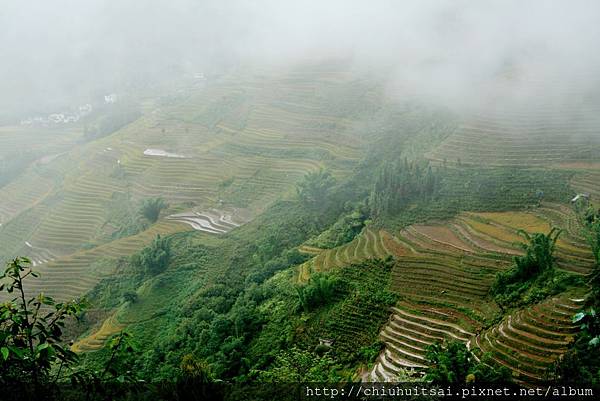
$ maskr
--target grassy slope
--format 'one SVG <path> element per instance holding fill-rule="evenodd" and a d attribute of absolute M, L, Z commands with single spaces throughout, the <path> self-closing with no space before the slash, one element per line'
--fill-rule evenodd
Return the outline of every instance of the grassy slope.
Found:
<path fill-rule="evenodd" d="M 571 187 L 594 190 L 593 173 L 585 166 L 564 164 L 577 159 L 577 144 L 562 157 L 559 130 L 549 130 L 551 155 L 545 159 L 538 139 L 524 144 L 515 139 L 532 126 L 525 124 L 514 131 L 499 130 L 489 137 L 486 123 L 468 131 L 470 136 L 486 136 L 475 151 L 458 142 L 466 133 L 451 116 L 419 110 L 379 108 L 370 88 L 338 72 L 312 69 L 269 79 L 248 76 L 223 78 L 198 91 L 190 90 L 150 108 L 144 117 L 115 134 L 79 148 L 46 166 L 65 173 L 49 194 L 34 195 L 35 205 L 14 217 L 15 226 L 29 228 L 21 232 L 8 223 L 0 232 L 0 238 L 13 238 L 13 253 L 29 237 L 59 253 L 75 252 L 84 242 L 98 243 L 108 238 L 103 226 L 112 194 L 125 191 L 132 200 L 159 195 L 166 197 L 176 209 L 193 205 L 212 206 L 220 198 L 233 205 L 251 208 L 257 220 L 219 239 L 190 231 L 173 235 L 175 259 L 164 273 L 145 280 L 134 277 L 126 263 L 91 292 L 96 307 L 112 310 L 109 319 L 92 328 L 76 346 L 81 350 L 97 350 L 108 336 L 126 326 L 134 333 L 144 351 L 139 361 L 141 372 L 170 378 L 185 352 L 209 361 L 219 375 L 249 374 L 248 368 L 266 366 L 279 348 L 297 344 L 312 348 L 320 336 L 334 337 L 341 346 L 336 350 L 350 372 L 362 357 L 340 356 L 355 334 L 361 336 L 361 345 L 375 344 L 379 328 L 386 347 L 369 373 L 374 380 L 390 376 L 402 367 L 423 365 L 424 346 L 437 339 L 458 338 L 492 352 L 496 361 L 511 368 L 522 382 L 539 381 L 541 372 L 564 348 L 546 346 L 545 334 L 562 342 L 572 329 L 568 326 L 549 334 L 543 329 L 574 308 L 582 287 L 536 307 L 546 312 L 532 320 L 513 310 L 504 317 L 486 294 L 496 272 L 506 268 L 517 249 L 512 242 L 517 228 L 533 231 L 557 225 L 568 230 L 558 246 L 560 268 L 579 274 L 587 274 L 591 262 L 576 223 L 565 204 L 573 193 Z M 378 161 L 402 157 L 418 160 L 425 151 L 433 162 L 448 161 L 440 195 L 432 201 L 416 204 L 377 227 L 369 226 L 352 242 L 328 251 L 309 249 L 314 258 L 300 265 L 298 276 L 282 263 L 284 271 L 264 282 L 280 268 L 269 269 L 284 250 L 297 247 L 335 222 L 345 201 L 365 198 Z M 386 324 L 384 309 L 344 293 L 335 305 L 303 316 L 295 312 L 294 280 L 306 281 L 314 271 L 347 272 L 346 266 L 387 255 L 400 259 L 389 272 L 390 288 L 400 299 Z M 276 202 L 290 193 L 301 175 L 327 165 L 344 185 L 336 189 L 336 207 L 327 207 L 315 214 L 292 201 Z M 143 157 L 142 150 L 153 147 L 183 154 L 189 159 L 163 159 Z M 257 315 L 260 327 L 235 322 L 245 304 Z M 111 257 L 125 256 L 140 248 L 143 241 L 119 248 L 128 238 L 104 246 L 119 249 Z M 122 303 L 121 295 L 127 290 L 137 291 L 138 302 Z M 91 258 L 80 266 L 113 266 L 114 262 Z M 368 272 L 349 281 L 388 280 Z M 520 319 L 516 333 L 506 335 L 509 319 Z M 545 191 L 543 208 L 534 208 L 537 190 Z M 519 213 L 464 213 L 460 211 L 493 212 L 522 209 Z M 84 292 L 98 281 L 91 280 L 77 290 Z M 524 358 L 514 358 L 514 349 L 526 352 Z M 233 364 L 243 356 L 251 358 L 241 366 Z M 77 259 L 91 250 L 58 260 Z M 499 144 L 495 138 L 506 134 L 509 140 Z M 228 328 L 225 333 L 215 334 L 220 326 Z M 541 155 L 528 161 L 530 152 Z M 65 269 L 62 278 L 76 270 Z M 255 278 L 269 270 L 263 279 Z"/>
<path fill-rule="evenodd" d="M 0 241 L 4 244 L 0 258 L 4 260 L 16 255 L 27 255 L 40 262 L 57 259 L 43 270 L 53 271 L 51 281 L 61 280 L 62 274 L 89 276 L 89 268 L 95 260 L 90 255 L 102 253 L 84 251 L 111 241 L 116 229 L 112 208 L 121 206 L 116 199 L 133 206 L 143 198 L 161 196 L 169 202 L 173 212 L 195 206 L 200 209 L 218 206 L 244 207 L 256 215 L 277 199 L 293 191 L 294 183 L 308 172 L 328 167 L 337 178 L 343 178 L 362 156 L 364 137 L 352 127 L 362 114 L 356 113 L 351 99 L 358 99 L 372 89 L 363 83 L 349 80 L 343 71 L 329 71 L 314 67 L 286 74 L 275 74 L 267 78 L 250 74 L 217 78 L 199 87 L 188 87 L 176 96 L 155 102 L 141 118 L 109 136 L 78 146 L 56 158 L 33 166 L 0 191 L 0 213 L 6 213 L 6 219 L 0 229 Z M 113 257 L 127 256 L 139 248 L 143 241 L 121 246 L 121 239 L 106 256 Z M 52 295 L 62 298 L 85 293 L 96 281 L 83 279 L 81 285 L 73 284 L 77 291 L 52 291 Z M 143 151 L 148 148 L 157 148 L 185 155 L 185 159 L 144 156 Z M 347 95 L 347 104 L 335 109 L 322 108 L 341 92 Z M 149 230 L 147 235 L 173 232 L 173 226 Z M 70 267 L 74 259 L 78 268 L 56 270 L 53 266 Z M 371 107 L 365 107 L 361 113 L 370 113 Z"/>

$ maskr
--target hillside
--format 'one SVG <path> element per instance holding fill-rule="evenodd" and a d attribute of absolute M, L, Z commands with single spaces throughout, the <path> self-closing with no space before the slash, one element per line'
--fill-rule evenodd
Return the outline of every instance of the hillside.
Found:
<path fill-rule="evenodd" d="M 350 102 L 333 109 L 322 108 L 331 98 L 345 91 L 347 98 L 366 96 L 368 88 L 359 81 L 352 80 L 342 71 L 316 69 L 266 77 L 250 74 L 225 76 L 194 83 L 171 97 L 144 100 L 145 114 L 111 135 L 85 143 L 70 131 L 50 131 L 44 128 L 39 129 L 40 135 L 56 136 L 56 144 L 39 138 L 39 143 L 46 143 L 45 157 L 34 162 L 0 190 L 2 225 L 0 229 L 0 241 L 4 244 L 0 258 L 5 261 L 16 255 L 29 256 L 40 269 L 48 282 L 60 282 L 67 274 L 78 292 L 48 292 L 60 299 L 85 294 L 97 281 L 91 267 L 98 257 L 112 258 L 126 256 L 139 249 L 145 240 L 155 235 L 202 228 L 200 224 L 194 225 L 159 223 L 130 239 L 119 238 L 131 228 L 127 213 L 135 213 L 136 205 L 144 199 L 161 197 L 170 205 L 163 219 L 185 222 L 180 213 L 209 213 L 211 209 L 225 210 L 240 224 L 251 219 L 274 201 L 293 192 L 295 182 L 308 172 L 326 168 L 337 177 L 344 178 L 364 153 L 364 136 L 352 127 L 360 117 Z M 22 147 L 16 141 L 23 136 L 22 130 L 5 128 L 0 136 L 9 146 Z M 207 230 L 216 222 L 205 219 Z M 67 143 L 75 137 L 80 143 Z"/>
<path fill-rule="evenodd" d="M 514 382 L 527 386 L 545 383 L 556 361 L 571 348 L 578 330 L 571 317 L 585 305 L 591 275 L 597 265 L 580 218 L 570 200 L 578 193 L 589 193 L 594 205 L 600 192 L 600 125 L 595 112 L 600 106 L 583 94 L 571 93 L 573 101 L 562 104 L 539 99 L 525 108 L 462 112 L 391 99 L 382 91 L 381 82 L 331 62 L 288 70 L 240 71 L 199 78 L 186 78 L 169 88 L 171 92 L 130 95 L 140 106 L 139 116 L 105 135 L 86 138 L 83 123 L 65 129 L 33 127 L 33 141 L 41 144 L 0 189 L 0 261 L 20 255 L 29 257 L 42 279 L 27 281 L 29 293 L 43 292 L 61 301 L 86 296 L 90 308 L 68 331 L 85 366 L 97 366 L 106 356 L 106 340 L 126 329 L 138 343 L 135 365 L 141 377 L 170 380 L 179 376 L 181 360 L 189 355 L 206 364 L 214 378 L 251 382 L 268 376 L 291 348 L 312 353 L 325 346 L 341 379 L 390 382 L 402 378 L 421 379 L 431 365 L 427 353 L 433 343 L 455 341 L 466 344 L 477 360 L 510 370 Z M 511 304 L 502 304 L 492 292 L 499 274 L 509 271 L 528 243 L 522 233 L 548 233 L 554 226 L 562 230 L 554 251 L 553 284 L 527 293 Z M 0 147 L 25 147 L 21 127 L 0 127 Z M 145 202 L 164 200 L 153 221 L 140 212 Z M 149 258 L 158 246 L 167 249 L 164 264 Z"/>

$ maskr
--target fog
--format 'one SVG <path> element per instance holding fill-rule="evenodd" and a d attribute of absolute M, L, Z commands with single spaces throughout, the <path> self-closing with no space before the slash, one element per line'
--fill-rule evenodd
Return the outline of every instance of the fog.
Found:
<path fill-rule="evenodd" d="M 490 1 L 444 0 L 393 1 L 309 0 L 298 1 L 276 0 L 253 1 L 235 0 L 206 1 L 190 0 L 38 0 L 30 1 L 6 0 L 0 11 L 0 106 L 5 114 L 20 115 L 75 102 L 93 95 L 123 91 L 135 84 L 176 79 L 183 74 L 197 72 L 225 72 L 232 68 L 272 68 L 329 60 L 343 60 L 360 74 L 375 74 L 383 79 L 389 95 L 401 98 L 419 97 L 455 107 L 472 107 L 489 101 L 491 94 L 510 103 L 543 97 L 561 97 L 575 89 L 585 91 L 597 89 L 600 66 L 598 43 L 600 36 L 600 1 L 504 0 Z"/>

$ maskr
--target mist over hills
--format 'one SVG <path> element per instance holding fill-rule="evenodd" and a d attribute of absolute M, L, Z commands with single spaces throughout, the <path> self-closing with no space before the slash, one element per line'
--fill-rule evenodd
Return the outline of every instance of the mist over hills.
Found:
<path fill-rule="evenodd" d="M 452 106 L 475 106 L 489 96 L 489 80 L 508 70 L 536 78 L 533 88 L 525 81 L 499 91 L 508 97 L 507 103 L 541 89 L 549 91 L 548 95 L 559 94 L 567 86 L 598 87 L 594 72 L 600 66 L 598 53 L 592 50 L 599 35 L 596 17 L 600 10 L 594 1 L 563 2 L 559 1 L 488 1 L 480 4 L 437 0 L 403 3 L 382 1 L 371 4 L 358 1 L 294 2 L 262 1 L 256 3 L 176 0 L 166 6 L 160 1 L 145 2 L 143 8 L 135 1 L 114 2 L 97 0 L 79 4 L 62 0 L 28 3 L 8 2 L 1 15 L 0 45 L 3 49 L 2 80 L 2 105 L 12 113 L 41 109 L 49 111 L 88 99 L 94 94 L 120 92 L 132 85 L 145 85 L 171 79 L 180 74 L 222 72 L 240 65 L 266 67 L 288 65 L 310 59 L 344 58 L 360 71 L 382 73 L 391 94 L 404 98 L 408 95 L 420 96 Z"/>
<path fill-rule="evenodd" d="M 600 34 L 600 4 L 593 1 L 378 1 L 169 1 L 53 1 L 6 4 L 0 12 L 0 262 L 26 256 L 22 270 L 42 273 L 25 278 L 23 297 L 43 293 L 61 303 L 86 298 L 86 305 L 46 346 L 74 351 L 72 358 L 60 365 L 51 352 L 39 371 L 69 382 L 74 372 L 115 372 L 97 379 L 98 383 L 126 382 L 181 387 L 210 383 L 256 384 L 311 381 L 337 383 L 416 381 L 425 385 L 510 384 L 527 388 L 577 381 L 590 386 L 599 379 L 597 311 L 600 301 L 600 55 L 594 50 Z M 38 367 L 19 357 L 22 335 L 11 336 L 2 317 L 0 379 L 36 388 L 22 373 Z M 115 347 L 131 342 L 113 367 Z M 34 339 L 24 355 L 46 340 Z M 1 291 L 2 302 L 15 296 Z"/>

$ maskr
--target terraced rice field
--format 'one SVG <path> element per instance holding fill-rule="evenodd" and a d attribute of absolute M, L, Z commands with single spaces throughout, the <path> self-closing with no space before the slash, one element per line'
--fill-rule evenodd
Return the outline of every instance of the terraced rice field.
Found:
<path fill-rule="evenodd" d="M 54 185 L 54 181 L 41 175 L 33 169 L 29 169 L 21 175 L 18 181 L 9 183 L 0 190 L 0 224 L 4 224 L 20 213 L 33 206 L 42 199 L 49 195 Z"/>
<path fill-rule="evenodd" d="M 590 102 L 585 93 L 565 93 L 561 102 L 541 95 L 533 104 L 524 105 L 516 104 L 511 107 L 504 103 L 495 104 L 496 99 L 490 98 L 487 110 L 466 118 L 459 128 L 454 132 L 437 148 L 428 154 L 429 159 L 439 162 L 446 160 L 451 163 L 492 166 L 545 166 L 583 160 L 598 161 L 600 148 L 600 104 Z M 531 82 L 532 88 L 540 87 L 540 91 L 544 94 L 544 87 L 541 83 Z"/>
<path fill-rule="evenodd" d="M 166 221 L 162 221 L 152 226 L 147 230 L 139 234 L 114 241 L 89 250 L 85 250 L 51 260 L 36 265 L 36 269 L 41 275 L 41 279 L 31 279 L 27 284 L 28 293 L 35 294 L 42 292 L 60 301 L 65 301 L 78 298 L 93 288 L 98 281 L 113 271 L 109 262 L 108 268 L 99 269 L 97 263 L 103 260 L 114 260 L 131 255 L 150 243 L 158 234 L 165 235 L 192 229 L 181 223 Z"/>
<path fill-rule="evenodd" d="M 112 336 L 118 333 L 126 327 L 126 324 L 119 322 L 117 316 L 118 312 L 116 312 L 103 322 L 98 330 L 85 337 L 80 339 L 71 346 L 71 350 L 75 352 L 81 352 L 94 351 L 102 348 L 107 340 Z"/>
<path fill-rule="evenodd" d="M 545 383 L 547 370 L 568 347 L 578 329 L 578 325 L 572 323 L 572 317 L 583 305 L 584 299 L 575 295 L 552 298 L 537 305 L 507 316 L 503 321 L 478 335 L 470 343 L 471 347 L 476 347 L 485 353 L 489 353 L 495 362 L 512 370 L 514 379 L 518 382 L 529 385 Z"/>
<path fill-rule="evenodd" d="M 40 144 L 49 142 L 40 152 L 64 152 L 58 157 L 45 157 L 0 191 L 0 239 L 4 244 L 0 257 L 3 261 L 17 255 L 29 255 L 43 271 L 49 292 L 64 298 L 75 296 L 77 291 L 89 289 L 95 280 L 90 264 L 101 251 L 116 249 L 127 243 L 127 252 L 105 252 L 108 258 L 133 252 L 143 241 L 121 239 L 113 244 L 106 244 L 116 228 L 107 223 L 116 196 L 123 197 L 135 203 L 150 197 L 162 197 L 168 202 L 172 211 L 166 222 L 166 231 L 194 229 L 215 234 L 225 232 L 247 221 L 274 201 L 293 193 L 296 182 L 309 172 L 327 167 L 338 178 L 346 175 L 363 154 L 364 139 L 350 129 L 359 116 L 349 111 L 323 109 L 323 98 L 349 85 L 345 72 L 306 70 L 267 79 L 250 75 L 218 79 L 199 88 L 186 88 L 186 95 L 151 110 L 135 121 L 109 136 L 72 147 L 76 132 L 60 135 L 48 129 L 33 133 Z M 1 149 L 19 148 L 20 135 L 2 127 L 0 134 Z M 58 294 L 62 274 L 68 275 L 64 280 L 64 294 Z M 219 212 L 241 210 L 247 211 L 240 214 Z M 156 230 L 151 230 L 138 236 L 151 236 Z"/>
<path fill-rule="evenodd" d="M 378 258 L 383 259 L 388 256 L 393 254 L 397 249 L 392 247 L 388 248 L 386 245 L 386 233 L 382 231 L 378 232 L 367 228 L 351 242 L 342 246 L 327 250 L 323 250 L 318 248 L 303 246 L 299 250 L 316 256 L 300 267 L 300 273 L 303 277 L 308 278 L 311 272 L 315 272 L 326 271 L 348 265 L 355 262 L 359 262 L 369 258 Z"/>
<path fill-rule="evenodd" d="M 191 212 L 174 214 L 166 217 L 167 220 L 180 222 L 189 225 L 195 230 L 215 234 L 223 234 L 245 223 L 243 215 L 243 211 L 239 210 L 225 211 L 214 209 L 209 209 L 211 210 L 200 212 L 193 211 Z"/>
<path fill-rule="evenodd" d="M 596 170 L 590 170 L 576 173 L 571 181 L 571 186 L 579 193 L 586 193 L 591 195 L 591 201 L 597 205 L 600 200 L 600 169 Z"/>
<path fill-rule="evenodd" d="M 391 289 L 400 295 L 401 301 L 393 308 L 388 322 L 381 331 L 380 337 L 386 346 L 373 367 L 362 378 L 367 381 L 393 381 L 401 370 L 417 375 L 421 374 L 426 366 L 425 353 L 426 347 L 434 342 L 453 339 L 478 347 L 483 338 L 487 339 L 496 334 L 508 330 L 501 326 L 481 332 L 491 318 L 500 312 L 488 293 L 497 273 L 509 267 L 513 256 L 523 252 L 519 246 L 525 240 L 516 233 L 520 229 L 530 232 L 548 232 L 552 226 L 564 227 L 564 232 L 557 243 L 557 256 L 559 268 L 580 274 L 589 274 L 593 262 L 590 248 L 580 236 L 576 217 L 569 208 L 555 204 L 545 204 L 537 209 L 520 212 L 464 213 L 447 222 L 412 225 L 394 235 L 382 230 L 378 232 L 368 227 L 350 243 L 330 250 L 301 247 L 302 251 L 316 256 L 299 268 L 299 280 L 306 281 L 313 272 L 330 270 L 369 258 L 382 258 L 392 254 L 398 259 L 391 274 Z M 549 357 L 539 358 L 538 369 L 530 370 L 518 360 L 538 351 L 528 351 L 528 343 L 512 344 L 512 355 L 521 349 L 524 356 L 503 359 L 502 353 L 493 358 L 511 369 L 517 379 L 529 384 L 536 384 L 541 371 L 549 366 L 555 357 L 565 350 L 565 343 L 574 331 L 569 319 L 580 302 L 561 297 L 533 307 L 537 314 L 529 323 L 528 330 L 542 337 L 547 333 L 547 339 L 541 339 L 553 345 L 555 340 L 561 342 Z M 554 335 L 548 332 L 551 322 L 556 322 Z M 482 349 L 496 352 L 496 347 L 481 345 Z"/>
<path fill-rule="evenodd" d="M 82 131 L 82 127 L 74 126 L 52 126 L 48 127 L 28 126 L 0 126 L 0 160 L 13 154 L 17 151 L 30 153 L 38 157 L 60 153 L 72 148 L 80 138 Z"/>
<path fill-rule="evenodd" d="M 457 319 L 454 312 L 450 312 L 435 308 L 427 308 L 406 302 L 401 302 L 398 307 L 392 308 L 392 315 L 380 334 L 381 339 L 385 342 L 386 346 L 374 366 L 365 376 L 363 380 L 371 382 L 386 381 L 397 381 L 397 377 L 402 371 L 415 375 L 420 374 L 428 366 L 425 358 L 426 348 L 433 343 L 450 339 L 466 342 L 474 335 L 456 323 Z"/>

